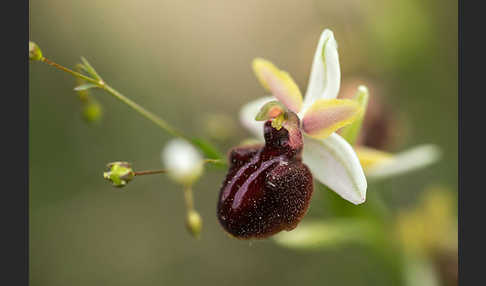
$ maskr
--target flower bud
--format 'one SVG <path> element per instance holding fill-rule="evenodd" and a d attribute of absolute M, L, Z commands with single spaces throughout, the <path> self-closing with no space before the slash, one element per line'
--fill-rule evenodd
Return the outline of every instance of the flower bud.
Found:
<path fill-rule="evenodd" d="M 102 114 L 102 110 L 101 105 L 97 102 L 93 100 L 88 101 L 90 102 L 83 103 L 82 112 L 82 116 L 84 120 L 88 123 L 92 123 L 96 122 L 100 119 Z"/>
<path fill-rule="evenodd" d="M 188 230 L 195 238 L 199 238 L 202 228 L 202 219 L 200 215 L 194 210 L 190 210 L 187 214 L 186 221 L 186 226 Z"/>
<path fill-rule="evenodd" d="M 184 185 L 190 185 L 198 179 L 202 175 L 203 169 L 203 160 L 200 154 L 191 144 L 184 140 L 180 139 L 174 139 L 165 146 L 162 152 L 162 160 L 170 177 L 177 182 Z"/>
<path fill-rule="evenodd" d="M 42 59 L 43 58 L 42 53 L 40 49 L 37 44 L 31 41 L 29 41 L 29 60 L 38 61 Z"/>
<path fill-rule="evenodd" d="M 108 171 L 104 172 L 103 176 L 107 180 L 111 182 L 115 187 L 121 187 L 125 186 L 128 182 L 132 180 L 135 175 L 131 167 L 130 163 L 126 162 L 114 162 L 107 164 Z"/>

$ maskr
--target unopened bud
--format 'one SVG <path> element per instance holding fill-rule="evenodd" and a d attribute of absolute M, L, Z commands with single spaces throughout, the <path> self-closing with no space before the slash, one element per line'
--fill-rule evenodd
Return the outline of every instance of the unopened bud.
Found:
<path fill-rule="evenodd" d="M 42 59 L 43 58 L 42 53 L 40 49 L 37 44 L 31 41 L 29 41 L 29 60 L 38 61 Z"/>
<path fill-rule="evenodd" d="M 199 238 L 202 228 L 202 219 L 200 215 L 195 211 L 194 210 L 190 210 L 187 215 L 186 220 L 186 226 L 188 230 L 195 238 Z"/>
<path fill-rule="evenodd" d="M 98 121 L 101 117 L 102 113 L 102 109 L 101 105 L 97 102 L 93 100 L 88 101 L 90 102 L 83 103 L 82 112 L 82 116 L 84 120 L 88 123 L 93 123 Z"/>
<path fill-rule="evenodd" d="M 121 187 L 125 186 L 128 182 L 132 180 L 135 175 L 131 167 L 130 163 L 126 162 L 114 162 L 107 164 L 108 171 L 104 172 L 103 176 L 107 180 L 111 182 L 115 187 Z"/>

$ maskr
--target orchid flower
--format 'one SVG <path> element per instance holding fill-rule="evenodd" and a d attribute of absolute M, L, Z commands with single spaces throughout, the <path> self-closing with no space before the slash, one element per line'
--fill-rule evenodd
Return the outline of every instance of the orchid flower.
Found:
<path fill-rule="evenodd" d="M 258 137 L 262 138 L 263 123 L 255 120 L 261 108 L 269 102 L 277 100 L 289 110 L 297 114 L 301 123 L 300 127 L 303 132 L 303 163 L 307 165 L 316 179 L 345 199 L 354 204 L 362 204 L 366 199 L 367 181 L 358 156 L 350 144 L 341 136 L 334 131 L 352 123 L 362 112 L 360 105 L 354 100 L 344 99 L 337 99 L 340 86 L 340 70 L 337 44 L 332 31 L 325 29 L 320 37 L 315 54 L 305 98 L 303 98 L 298 87 L 288 73 L 280 70 L 270 62 L 260 58 L 253 60 L 253 68 L 256 75 L 262 85 L 271 92 L 271 96 L 258 99 L 245 105 L 240 112 L 240 117 L 242 124 Z"/>

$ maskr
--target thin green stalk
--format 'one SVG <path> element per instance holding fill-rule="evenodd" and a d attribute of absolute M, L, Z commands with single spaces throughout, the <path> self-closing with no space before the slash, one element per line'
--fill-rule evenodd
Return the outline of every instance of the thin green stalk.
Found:
<path fill-rule="evenodd" d="M 139 171 L 135 171 L 134 174 L 136 176 L 148 175 L 155 174 L 160 174 L 167 173 L 167 170 L 165 169 L 161 169 L 157 170 L 151 170 Z M 222 161 L 218 159 L 204 159 L 203 162 L 206 163 L 218 164 L 222 164 Z"/>
<path fill-rule="evenodd" d="M 167 170 L 163 169 L 159 170 L 153 170 L 139 171 L 135 171 L 134 174 L 136 176 L 149 175 L 156 174 L 160 174 L 167 173 Z"/>
<path fill-rule="evenodd" d="M 200 150 L 207 156 L 213 159 L 206 162 L 222 166 L 227 164 L 222 160 L 217 160 L 223 158 L 222 154 L 210 144 L 203 140 L 196 138 L 189 138 L 180 131 L 171 126 L 164 120 L 133 101 L 126 97 L 109 85 L 105 83 L 90 64 L 83 58 L 84 65 L 88 73 L 95 78 L 90 77 L 78 72 L 72 70 L 56 63 L 44 57 L 41 57 L 40 61 L 67 73 L 68 73 L 77 78 L 93 84 L 97 87 L 104 90 L 111 95 L 135 111 L 173 136 L 181 138 L 187 141 Z"/>
<path fill-rule="evenodd" d="M 179 131 L 172 127 L 165 121 L 159 117 L 131 100 L 123 95 L 119 92 L 107 84 L 102 80 L 97 80 L 89 77 L 65 67 L 54 62 L 44 57 L 41 60 L 41 61 L 54 67 L 65 72 L 69 73 L 75 77 L 80 78 L 86 81 L 94 84 L 100 88 L 106 91 L 120 101 L 124 103 L 144 117 L 152 122 L 172 135 L 186 140 L 191 143 L 193 142 Z"/>
<path fill-rule="evenodd" d="M 40 61 L 45 63 L 54 67 L 70 74 L 74 76 L 82 79 L 97 85 L 100 86 L 100 82 L 99 81 L 86 76 L 80 73 L 74 71 L 70 69 L 56 63 L 44 57 L 40 60 Z"/>
<path fill-rule="evenodd" d="M 127 105 L 144 117 L 174 136 L 179 137 L 191 142 L 191 140 L 179 131 L 172 127 L 165 121 L 156 115 L 149 111 L 144 108 L 123 95 L 108 85 L 103 83 L 100 87 L 105 90 L 114 97 Z"/>
<path fill-rule="evenodd" d="M 189 185 L 188 185 L 184 187 L 184 195 L 186 210 L 189 211 L 193 210 L 194 209 L 193 198 L 192 187 Z"/>

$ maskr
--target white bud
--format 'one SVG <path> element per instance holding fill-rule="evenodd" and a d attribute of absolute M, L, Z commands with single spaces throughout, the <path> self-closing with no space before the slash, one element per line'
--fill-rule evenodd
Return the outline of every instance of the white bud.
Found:
<path fill-rule="evenodd" d="M 165 147 L 162 151 L 161 157 L 169 176 L 177 182 L 186 185 L 191 184 L 200 177 L 203 171 L 203 159 L 199 152 L 189 143 L 187 141 L 180 139 L 172 139 Z"/>

